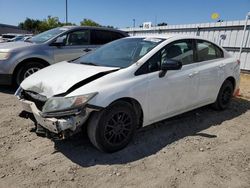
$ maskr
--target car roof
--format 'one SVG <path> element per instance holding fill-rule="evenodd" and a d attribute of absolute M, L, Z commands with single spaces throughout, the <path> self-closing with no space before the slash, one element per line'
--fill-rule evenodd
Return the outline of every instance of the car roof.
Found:
<path fill-rule="evenodd" d="M 69 30 L 73 30 L 84 29 L 89 29 L 102 30 L 116 32 L 121 34 L 125 36 L 129 36 L 126 32 L 119 30 L 111 28 L 103 27 L 87 26 L 64 26 L 60 28 L 65 28 Z"/>
<path fill-rule="evenodd" d="M 174 36 L 172 35 L 163 35 L 151 34 L 153 35 L 148 35 L 134 36 L 129 37 L 132 38 L 157 38 L 160 39 L 158 38 L 163 39 L 168 39 Z"/>
<path fill-rule="evenodd" d="M 172 38 L 176 40 L 181 39 L 199 39 L 209 41 L 213 43 L 215 42 L 213 42 L 208 39 L 198 36 L 194 35 L 190 35 L 176 34 L 171 35 L 167 34 L 163 35 L 165 34 L 151 34 L 149 35 L 134 36 L 130 36 L 130 38 L 151 38 L 166 39 L 166 40 Z"/>
<path fill-rule="evenodd" d="M 2 37 L 4 35 L 5 36 L 9 35 L 14 36 L 19 36 L 24 35 L 26 34 L 14 33 L 4 33 L 3 35 L 2 33 Z"/>

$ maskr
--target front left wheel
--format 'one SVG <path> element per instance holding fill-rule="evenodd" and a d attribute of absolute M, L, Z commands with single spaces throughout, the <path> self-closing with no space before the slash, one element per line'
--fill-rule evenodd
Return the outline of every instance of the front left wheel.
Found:
<path fill-rule="evenodd" d="M 22 81 L 34 73 L 45 67 L 45 65 L 39 62 L 29 62 L 25 64 L 18 72 L 16 76 L 16 77 L 15 81 L 17 85 L 20 85 Z"/>
<path fill-rule="evenodd" d="M 114 152 L 124 148 L 131 140 L 135 132 L 137 126 L 136 123 L 136 114 L 132 106 L 126 102 L 120 101 L 116 102 L 103 110 L 99 112 L 95 112 L 90 118 L 87 130 L 89 138 L 93 145 L 102 151 L 107 152 Z"/>

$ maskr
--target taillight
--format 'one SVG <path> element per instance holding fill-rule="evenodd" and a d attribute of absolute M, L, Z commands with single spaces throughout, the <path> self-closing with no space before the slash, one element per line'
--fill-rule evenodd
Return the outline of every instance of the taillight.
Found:
<path fill-rule="evenodd" d="M 238 60 L 236 61 L 239 66 L 240 64 L 240 60 Z"/>

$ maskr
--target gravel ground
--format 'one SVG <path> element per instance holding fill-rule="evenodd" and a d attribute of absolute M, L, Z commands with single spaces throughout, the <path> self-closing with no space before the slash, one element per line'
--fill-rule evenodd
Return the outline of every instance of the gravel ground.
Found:
<path fill-rule="evenodd" d="M 69 140 L 54 142 L 46 138 L 39 137 L 32 131 L 33 123 L 29 120 L 23 119 L 18 116 L 21 110 L 18 102 L 13 95 L 14 90 L 7 87 L 0 86 L 0 188 L 21 187 L 143 187 L 240 187 L 250 187 L 250 75 L 242 75 L 241 84 L 241 96 L 233 100 L 231 107 L 225 111 L 219 112 L 206 107 L 186 113 L 175 118 L 151 125 L 140 130 L 130 145 L 123 150 L 112 154 L 101 153 L 92 146 L 88 139 L 79 134 Z"/>

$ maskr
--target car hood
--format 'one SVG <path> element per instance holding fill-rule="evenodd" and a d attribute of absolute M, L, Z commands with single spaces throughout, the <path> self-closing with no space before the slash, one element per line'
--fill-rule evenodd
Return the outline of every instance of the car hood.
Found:
<path fill-rule="evenodd" d="M 66 93 L 70 91 L 78 88 L 113 71 L 118 70 L 118 68 L 107 67 L 95 66 L 79 64 L 69 63 L 65 61 L 48 67 L 41 70 L 33 74 L 24 80 L 21 84 L 21 88 L 25 90 L 34 92 L 49 98 L 53 96 Z"/>
<path fill-rule="evenodd" d="M 7 52 L 12 51 L 16 49 L 26 47 L 35 45 L 35 43 L 23 42 L 24 41 L 20 41 L 16 42 L 8 42 L 0 43 L 0 52 Z"/>

